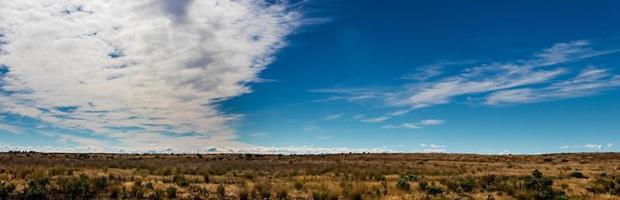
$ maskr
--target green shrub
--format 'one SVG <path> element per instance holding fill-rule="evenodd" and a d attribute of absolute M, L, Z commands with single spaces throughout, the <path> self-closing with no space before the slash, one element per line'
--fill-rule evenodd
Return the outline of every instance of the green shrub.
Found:
<path fill-rule="evenodd" d="M 404 191 L 410 191 L 410 186 L 409 182 L 406 178 L 402 178 L 403 177 L 399 178 L 399 179 L 396 184 L 397 188 Z"/>
<path fill-rule="evenodd" d="M 164 191 L 159 189 L 155 189 L 151 195 L 149 197 L 150 200 L 157 200 L 164 199 Z"/>
<path fill-rule="evenodd" d="M 460 188 L 462 191 L 467 192 L 472 192 L 475 186 L 475 185 L 474 181 L 470 179 L 465 179 L 467 180 L 460 181 L 458 184 Z"/>
<path fill-rule="evenodd" d="M 320 189 L 322 190 L 312 192 L 312 199 L 315 200 L 338 200 L 338 194 L 335 193 L 325 188 Z"/>
<path fill-rule="evenodd" d="M 79 177 L 75 177 L 73 176 L 68 178 L 64 178 L 60 179 L 57 183 L 62 190 L 64 194 L 68 196 L 71 199 L 77 199 L 78 197 L 85 198 L 89 197 L 89 190 L 90 188 L 88 178 L 83 175 Z"/>
<path fill-rule="evenodd" d="M 27 188 L 25 190 L 23 199 L 47 199 L 47 190 L 46 188 L 49 183 L 49 179 L 47 178 L 41 178 L 39 179 L 31 180 L 28 184 Z"/>
<path fill-rule="evenodd" d="M 611 179 L 602 178 L 598 178 L 592 182 L 592 185 L 587 188 L 587 190 L 593 193 L 602 194 L 606 193 L 616 195 L 620 195 L 620 179 L 610 180 Z"/>
<path fill-rule="evenodd" d="M 415 181 L 419 180 L 419 176 L 413 173 L 408 174 L 402 175 L 401 174 L 401 178 L 404 178 L 408 180 L 409 181 Z"/>
<path fill-rule="evenodd" d="M 578 171 L 574 171 L 570 173 L 569 176 L 570 177 L 583 179 L 587 179 L 588 177 L 583 174 L 582 172 Z"/>
<path fill-rule="evenodd" d="M 566 199 L 564 192 L 558 191 L 554 191 L 552 187 L 553 181 L 550 179 L 543 176 L 542 172 L 536 169 L 532 172 L 531 176 L 526 179 L 524 183 L 525 189 L 533 193 L 533 199 L 540 200 L 547 200 Z"/>
<path fill-rule="evenodd" d="M 417 184 L 419 184 L 419 188 L 422 190 L 425 190 L 428 185 L 428 182 L 424 181 L 421 181 Z"/>
<path fill-rule="evenodd" d="M 167 198 L 173 199 L 171 198 L 176 198 L 177 188 L 173 186 L 168 186 L 170 187 L 166 188 L 166 194 Z"/>
<path fill-rule="evenodd" d="M 438 195 L 443 193 L 444 192 L 441 188 L 431 185 L 427 185 L 425 188 L 426 193 L 430 195 Z"/>
<path fill-rule="evenodd" d="M 304 183 L 300 181 L 295 181 L 294 186 L 295 189 L 298 190 L 302 190 L 304 187 Z"/>
<path fill-rule="evenodd" d="M 8 198 L 15 189 L 17 187 L 14 184 L 10 183 L 6 183 L 2 182 L 4 183 L 0 183 L 0 199 L 8 199 Z"/>
<path fill-rule="evenodd" d="M 98 177 L 94 178 L 93 183 L 93 187 L 94 191 L 98 192 L 99 191 L 107 190 L 109 185 L 109 181 L 108 177 L 102 176 L 100 177 Z"/>
<path fill-rule="evenodd" d="M 173 178 L 173 182 L 182 187 L 187 187 L 189 186 L 189 182 L 185 177 L 185 176 L 177 174 Z"/>

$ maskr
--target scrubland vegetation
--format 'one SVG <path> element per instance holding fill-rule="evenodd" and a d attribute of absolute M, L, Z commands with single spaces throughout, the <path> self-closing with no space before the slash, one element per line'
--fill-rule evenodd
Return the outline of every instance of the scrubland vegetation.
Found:
<path fill-rule="evenodd" d="M 620 154 L 610 153 L 538 155 L 534 156 L 516 155 L 499 156 L 452 154 L 348 154 L 326 155 L 220 155 L 178 154 L 174 155 L 124 154 L 74 154 L 23 152 L 0 153 L 0 199 L 247 199 L 306 199 L 325 200 L 348 199 L 586 199 L 620 199 Z"/>

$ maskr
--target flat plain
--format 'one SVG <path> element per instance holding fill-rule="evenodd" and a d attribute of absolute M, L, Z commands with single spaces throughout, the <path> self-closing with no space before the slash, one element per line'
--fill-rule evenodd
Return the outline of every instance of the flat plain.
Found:
<path fill-rule="evenodd" d="M 620 153 L 586 153 L 530 155 L 422 154 L 368 154 L 290 155 L 220 154 L 84 154 L 23 152 L 0 153 L 0 199 L 316 199 L 537 199 L 620 199 Z"/>

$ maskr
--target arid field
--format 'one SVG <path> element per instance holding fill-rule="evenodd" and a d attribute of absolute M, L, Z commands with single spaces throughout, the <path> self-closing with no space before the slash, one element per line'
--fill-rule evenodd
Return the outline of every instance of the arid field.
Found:
<path fill-rule="evenodd" d="M 620 169 L 620 153 L 591 153 L 535 155 L 481 155 L 459 154 L 352 154 L 318 155 L 178 154 L 79 154 L 21 152 L 0 153 L 0 199 L 228 199 L 435 199 L 620 199 L 620 178 L 616 178 Z"/>

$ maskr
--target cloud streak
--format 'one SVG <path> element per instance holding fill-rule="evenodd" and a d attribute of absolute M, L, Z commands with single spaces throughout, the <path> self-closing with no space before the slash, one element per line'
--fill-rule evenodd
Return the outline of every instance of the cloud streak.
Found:
<path fill-rule="evenodd" d="M 332 100 L 344 100 L 352 102 L 381 101 L 386 107 L 398 107 L 396 111 L 386 113 L 384 117 L 391 118 L 403 115 L 416 109 L 451 103 L 458 97 L 467 97 L 468 101 L 489 105 L 495 105 L 525 103 L 563 99 L 594 95 L 602 91 L 614 89 L 620 86 L 620 76 L 612 73 L 607 69 L 595 66 L 584 67 L 577 72 L 568 68 L 558 67 L 559 64 L 566 64 L 589 58 L 606 55 L 619 52 L 616 50 L 594 50 L 588 40 L 578 40 L 564 43 L 556 43 L 550 47 L 534 53 L 529 58 L 506 62 L 496 62 L 467 67 L 455 74 L 443 74 L 438 71 L 441 67 L 423 67 L 421 76 L 407 75 L 409 82 L 399 87 L 387 89 L 351 88 L 338 88 L 313 90 L 317 92 L 333 94 Z"/>
<path fill-rule="evenodd" d="M 420 129 L 429 126 L 436 126 L 444 124 L 445 120 L 433 119 L 425 119 L 427 120 L 422 120 L 418 122 L 411 122 L 403 123 L 400 125 L 394 125 L 390 124 L 382 126 L 382 128 L 387 129 L 396 129 L 400 128 L 411 129 Z"/>

